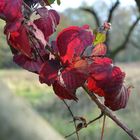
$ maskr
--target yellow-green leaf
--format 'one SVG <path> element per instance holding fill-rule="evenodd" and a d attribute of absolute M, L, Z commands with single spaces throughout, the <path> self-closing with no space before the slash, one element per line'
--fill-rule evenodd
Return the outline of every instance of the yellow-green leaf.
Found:
<path fill-rule="evenodd" d="M 96 35 L 95 39 L 93 43 L 94 47 L 95 46 L 100 43 L 102 43 L 106 41 L 106 34 L 104 33 L 98 32 Z"/>

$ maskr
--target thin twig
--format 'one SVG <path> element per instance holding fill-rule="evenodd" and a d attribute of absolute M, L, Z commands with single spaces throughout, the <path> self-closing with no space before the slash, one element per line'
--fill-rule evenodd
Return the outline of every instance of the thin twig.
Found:
<path fill-rule="evenodd" d="M 70 113 L 73 119 L 73 121 L 75 128 L 75 132 L 77 136 L 77 140 L 79 140 L 79 135 L 77 130 L 76 121 L 74 117 L 74 115 L 72 111 L 68 105 L 65 100 L 62 100 L 66 106 Z"/>
<path fill-rule="evenodd" d="M 31 8 L 23 1 L 23 4 L 25 8 L 31 12 L 33 12 Z"/>
<path fill-rule="evenodd" d="M 102 111 L 101 114 L 99 116 L 92 120 L 87 123 L 87 126 L 96 121 L 97 120 L 99 120 L 104 114 Z"/>
<path fill-rule="evenodd" d="M 106 115 L 104 115 L 103 119 L 103 123 L 101 135 L 101 139 L 99 140 L 103 140 L 104 131 L 105 127 L 105 123 Z"/>
<path fill-rule="evenodd" d="M 113 19 L 113 15 L 115 11 L 118 7 L 120 3 L 119 0 L 117 0 L 114 5 L 110 8 L 108 17 L 107 22 L 110 23 L 111 23 L 112 19 Z M 110 35 L 108 31 L 107 30 L 106 38 L 106 42 L 105 42 L 107 46 L 107 50 L 110 51 L 109 45 L 110 43 Z"/>
<path fill-rule="evenodd" d="M 130 42 L 133 46 L 134 47 L 140 50 L 140 44 L 135 42 L 133 41 L 135 40 L 131 40 Z"/>
<path fill-rule="evenodd" d="M 119 0 L 117 0 L 114 5 L 110 8 L 108 17 L 107 22 L 109 22 L 110 23 L 112 19 L 114 12 L 119 5 L 120 4 Z"/>
<path fill-rule="evenodd" d="M 80 9 L 91 14 L 95 19 L 96 25 L 98 28 L 101 24 L 100 19 L 97 13 L 94 9 L 95 8 L 89 8 L 81 7 Z"/>
<path fill-rule="evenodd" d="M 116 48 L 117 49 L 111 50 L 113 51 L 109 53 L 111 54 L 110 57 L 113 58 L 117 55 L 115 54 L 117 54 L 121 51 L 127 48 L 128 45 L 127 45 L 131 37 L 132 33 L 140 20 L 140 16 L 138 17 L 137 18 L 133 24 L 130 26 L 132 27 L 130 27 L 125 39 L 121 45 Z"/>
<path fill-rule="evenodd" d="M 70 134 L 64 137 L 67 138 L 75 134 L 77 133 L 75 132 L 78 132 L 82 129 L 87 127 L 88 126 L 92 123 L 100 119 L 104 114 L 102 111 L 101 114 L 97 117 L 94 119 L 90 121 L 84 126 L 79 129 L 80 130 L 75 131 Z"/>
<path fill-rule="evenodd" d="M 95 95 L 96 94 L 94 94 L 88 90 L 86 86 L 83 86 L 83 88 L 87 93 L 93 102 L 94 101 L 96 103 L 100 110 L 104 112 L 104 114 L 110 118 L 120 127 L 134 140 L 140 140 L 140 138 L 136 135 L 134 133 L 132 129 L 128 128 L 128 126 L 119 119 L 111 110 L 104 105 L 102 103 Z"/>

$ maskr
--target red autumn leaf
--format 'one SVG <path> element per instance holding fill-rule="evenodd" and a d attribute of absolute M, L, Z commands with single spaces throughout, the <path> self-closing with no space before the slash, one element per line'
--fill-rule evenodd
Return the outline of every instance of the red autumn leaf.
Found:
<path fill-rule="evenodd" d="M 31 51 L 31 49 L 27 33 L 27 30 L 25 26 L 21 25 L 19 29 L 16 31 L 11 32 L 8 34 L 7 35 L 8 40 L 9 44 L 23 54 L 29 57 L 30 57 L 32 56 Z"/>
<path fill-rule="evenodd" d="M 13 60 L 14 62 L 23 68 L 29 71 L 36 73 L 38 73 L 42 64 L 42 61 L 40 60 L 35 60 L 31 59 L 24 55 L 20 54 L 18 55 L 14 55 Z"/>
<path fill-rule="evenodd" d="M 22 14 L 22 0 L 1 0 L 0 5 L 0 18 L 4 19 L 6 22 L 12 22 L 18 19 L 23 17 Z"/>
<path fill-rule="evenodd" d="M 18 31 L 21 26 L 22 22 L 22 19 L 20 19 L 12 22 L 8 22 L 6 23 L 4 33 L 8 35 L 9 33 Z"/>
<path fill-rule="evenodd" d="M 87 79 L 88 75 L 88 65 L 86 60 L 80 59 L 78 61 L 77 57 L 76 60 L 70 65 L 63 70 L 62 71 L 61 75 L 64 83 L 66 86 L 67 87 L 71 89 L 75 90 L 79 87 L 83 85 Z"/>
<path fill-rule="evenodd" d="M 71 89 L 65 87 L 65 85 L 64 85 L 58 81 L 55 81 L 54 85 L 53 83 L 53 89 L 55 93 L 59 98 L 64 99 L 73 100 L 77 100 L 77 97 L 75 95 L 75 91 Z"/>
<path fill-rule="evenodd" d="M 94 79 L 102 81 L 101 80 L 107 79 L 109 73 L 111 73 L 112 69 L 112 60 L 108 58 L 104 57 L 106 58 L 98 58 L 94 59 L 93 63 L 89 66 L 89 72 L 92 76 L 93 78 L 94 76 Z"/>
<path fill-rule="evenodd" d="M 51 18 L 50 17 L 46 18 L 48 19 L 40 18 L 34 21 L 35 25 L 42 31 L 45 37 L 46 41 L 48 41 L 49 37 L 54 31 L 52 24 L 53 24 Z"/>
<path fill-rule="evenodd" d="M 108 93 L 105 97 L 105 105 L 109 107 L 110 109 L 114 111 L 118 110 L 122 108 L 125 108 L 127 104 L 129 98 L 130 90 L 129 88 L 126 88 L 123 84 L 122 88 L 121 88 L 119 93 L 116 93 L 116 95 L 112 95 L 112 96 L 109 94 Z"/>
<path fill-rule="evenodd" d="M 92 51 L 91 57 L 92 56 L 104 56 L 106 53 L 107 49 L 105 44 L 101 43 L 100 43 L 96 45 Z"/>
<path fill-rule="evenodd" d="M 65 29 L 58 35 L 57 40 L 57 45 L 61 58 L 63 62 L 63 63 L 70 62 L 71 62 L 73 57 L 76 55 L 76 56 L 80 56 L 87 47 L 92 44 L 93 40 L 93 36 L 91 32 L 92 31 L 90 31 L 86 29 L 85 28 L 85 27 L 72 26 L 70 27 L 69 27 Z"/>
<path fill-rule="evenodd" d="M 43 32 L 46 40 L 48 41 L 48 37 L 53 34 L 56 30 L 56 28 L 59 23 L 60 18 L 58 14 L 55 10 L 48 10 L 45 8 L 41 8 L 39 9 L 38 10 L 38 14 L 42 17 L 40 18 L 35 20 L 34 22 L 35 24 L 38 28 L 39 29 Z"/>
<path fill-rule="evenodd" d="M 105 96 L 104 90 L 101 88 L 98 82 L 99 81 L 94 80 L 94 78 L 92 76 L 88 78 L 88 89 L 96 94 L 98 94 L 100 96 Z M 105 84 L 104 82 L 103 84 Z"/>
<path fill-rule="evenodd" d="M 106 106 L 110 107 L 113 110 L 117 110 L 125 107 L 128 100 L 128 93 L 126 89 L 123 85 L 125 74 L 126 73 L 122 72 L 120 68 L 113 65 L 110 59 L 108 58 L 97 58 L 91 65 L 89 68 L 90 73 L 91 75 L 88 80 L 88 87 L 90 91 L 92 91 L 100 96 L 104 96 L 105 98 L 105 102 Z"/>
<path fill-rule="evenodd" d="M 64 83 L 66 86 L 67 87 L 72 89 L 76 89 L 84 84 L 87 78 L 87 75 L 86 75 L 82 73 L 77 71 L 76 69 L 72 68 L 67 68 L 63 71 L 62 72 L 62 76 Z"/>
<path fill-rule="evenodd" d="M 82 73 L 86 75 L 90 74 L 88 72 L 88 65 L 89 65 L 87 60 L 85 59 L 83 59 L 79 57 L 75 57 L 72 62 L 72 64 L 73 68 L 77 69 L 75 70 Z"/>
<path fill-rule="evenodd" d="M 123 85 L 124 80 L 125 76 L 125 73 L 120 70 L 122 69 L 118 68 L 120 67 L 114 66 L 113 65 L 111 73 L 108 74 L 107 85 L 106 83 L 107 87 L 104 88 L 104 90 L 108 95 L 109 93 L 111 97 L 112 92 L 113 93 L 115 97 L 115 94 L 119 93 Z M 108 87 L 110 88 L 107 88 Z"/>
<path fill-rule="evenodd" d="M 60 20 L 60 16 L 59 15 L 55 10 L 51 9 L 48 11 L 50 16 L 52 19 L 55 25 L 55 26 L 59 24 Z"/>
<path fill-rule="evenodd" d="M 39 75 L 39 79 L 41 83 L 45 83 L 50 86 L 52 84 L 56 81 L 58 74 L 58 70 L 60 69 L 60 65 L 58 61 L 56 60 L 49 60 L 43 64 L 40 70 Z"/>
<path fill-rule="evenodd" d="M 0 14 L 3 10 L 5 5 L 5 0 L 1 0 L 0 3 Z"/>

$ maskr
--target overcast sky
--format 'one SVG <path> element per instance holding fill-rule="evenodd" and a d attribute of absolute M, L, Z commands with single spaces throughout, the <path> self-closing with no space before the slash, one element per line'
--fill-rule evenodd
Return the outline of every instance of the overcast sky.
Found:
<path fill-rule="evenodd" d="M 63 11 L 68 8 L 75 8 L 79 7 L 82 3 L 83 2 L 87 3 L 87 5 L 92 5 L 96 0 L 61 0 L 61 5 L 59 6 L 56 5 L 58 4 L 53 4 L 52 7 L 53 8 L 59 11 Z M 134 0 L 120 0 L 122 5 L 134 5 L 135 4 Z M 104 1 L 109 4 L 111 1 L 113 1 L 112 2 L 116 0 L 106 0 Z M 99 1 L 101 0 L 98 0 Z"/>

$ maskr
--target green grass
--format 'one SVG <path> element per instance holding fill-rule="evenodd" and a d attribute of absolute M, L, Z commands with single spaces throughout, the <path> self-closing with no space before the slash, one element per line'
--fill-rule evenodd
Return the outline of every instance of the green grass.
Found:
<path fill-rule="evenodd" d="M 61 100 L 54 95 L 52 89 L 44 84 L 40 84 L 38 80 L 38 76 L 29 72 L 27 72 L 23 70 L 0 70 L 0 77 L 9 87 L 13 92 L 13 93 L 26 99 L 40 115 L 49 122 L 56 129 L 64 136 L 70 133 L 74 130 L 73 125 L 74 124 L 68 122 L 72 120 L 72 119 L 68 111 L 64 105 Z M 136 134 L 140 136 L 139 132 L 140 130 L 140 110 L 139 112 L 140 104 L 139 100 L 140 98 L 140 63 L 135 63 L 137 64 L 132 63 L 134 64 L 119 64 L 125 71 L 127 75 L 127 83 L 125 84 L 133 84 L 135 88 L 132 91 L 128 105 L 125 110 L 121 110 L 115 113 L 132 129 L 133 129 Z M 100 114 L 100 112 L 96 105 L 94 103 L 90 102 L 89 98 L 79 89 L 78 98 L 79 96 L 79 101 L 78 103 L 74 102 L 68 102 L 68 103 L 76 116 L 81 116 L 85 117 L 88 121 L 96 117 Z M 125 133 L 112 121 L 108 118 L 107 117 L 105 128 L 104 140 L 131 140 L 126 133 Z M 99 140 L 100 138 L 102 123 L 102 118 L 87 128 L 82 130 L 80 133 L 80 140 Z M 75 140 L 75 136 L 74 136 L 68 139 L 72 140 Z"/>
<path fill-rule="evenodd" d="M 9 87 L 16 95 L 21 96 L 25 98 L 31 103 L 35 105 L 40 103 L 41 102 L 45 99 L 47 103 L 47 100 L 49 100 L 53 99 L 52 93 L 52 89 L 45 85 L 39 83 L 37 75 L 35 74 L 30 73 L 23 70 L 1 70 L 0 73 L 0 77 Z"/>

